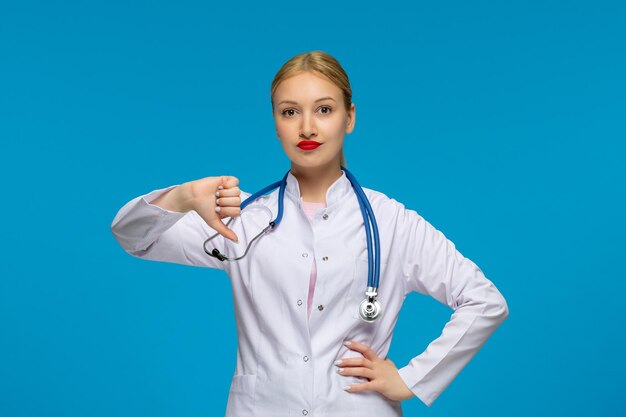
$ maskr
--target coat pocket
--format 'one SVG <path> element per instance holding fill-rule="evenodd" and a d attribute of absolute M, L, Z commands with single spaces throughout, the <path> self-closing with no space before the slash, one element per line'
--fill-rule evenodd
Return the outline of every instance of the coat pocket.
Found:
<path fill-rule="evenodd" d="M 255 395 L 256 375 L 248 374 L 244 374 L 242 375 L 235 375 L 232 380 L 229 392 L 226 411 L 226 417 L 254 416 L 255 402 Z"/>

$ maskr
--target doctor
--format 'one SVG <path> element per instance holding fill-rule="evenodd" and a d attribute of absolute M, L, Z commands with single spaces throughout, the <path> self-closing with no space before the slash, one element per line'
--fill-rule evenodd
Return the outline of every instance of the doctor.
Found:
<path fill-rule="evenodd" d="M 231 176 L 213 176 L 158 189 L 130 200 L 119 210 L 110 227 L 116 239 L 127 253 L 143 259 L 222 269 L 231 281 L 238 335 L 238 354 L 226 410 L 227 417 L 260 416 L 268 417 L 295 416 L 402 416 L 401 402 L 415 396 L 430 407 L 508 315 L 508 306 L 503 296 L 475 263 L 464 257 L 444 235 L 413 210 L 377 191 L 362 187 L 377 219 L 380 241 L 380 279 L 377 298 L 383 308 L 380 318 L 370 324 L 360 319 L 357 308 L 364 297 L 368 277 L 367 244 L 364 225 L 355 191 L 340 166 L 346 166 L 343 150 L 344 134 L 354 131 L 355 107 L 347 74 L 333 57 L 319 50 L 300 54 L 287 61 L 275 76 L 270 90 L 277 136 L 291 162 L 283 201 L 284 213 L 280 225 L 251 244 L 249 254 L 236 262 L 221 261 L 204 253 L 205 239 L 219 232 L 209 245 L 229 257 L 239 257 L 253 238 L 263 229 L 278 211 L 278 189 L 261 197 L 241 211 L 240 203 L 252 194 L 240 189 L 238 178 Z M 407 294 L 413 292 L 429 295 L 454 311 L 438 338 L 429 343 L 427 349 L 399 368 L 387 357 L 399 311 Z M 221 220 L 227 217 L 234 219 L 228 228 Z"/>

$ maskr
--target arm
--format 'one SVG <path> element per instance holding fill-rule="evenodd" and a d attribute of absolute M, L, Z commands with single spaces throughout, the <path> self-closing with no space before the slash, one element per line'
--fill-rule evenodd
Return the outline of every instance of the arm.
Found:
<path fill-rule="evenodd" d="M 402 246 L 406 292 L 414 291 L 433 297 L 441 303 L 452 308 L 454 312 L 438 338 L 431 342 L 423 353 L 415 357 L 404 367 L 399 370 L 399 374 L 409 389 L 429 407 L 467 364 L 501 323 L 508 317 L 508 307 L 504 298 L 494 285 L 472 261 L 464 257 L 444 235 L 414 211 L 402 208 L 398 216 L 397 230 Z"/>
<path fill-rule="evenodd" d="M 165 198 L 169 191 L 179 186 L 175 185 L 166 188 L 155 190 L 147 194 L 135 198 L 126 203 L 117 213 L 111 224 L 111 231 L 118 242 L 126 252 L 133 256 L 144 259 L 220 269 L 224 270 L 227 265 L 223 262 L 204 253 L 203 244 L 208 237 L 216 233 L 194 210 L 180 212 L 161 207 L 153 203 L 157 198 L 164 207 L 174 208 L 174 206 L 168 206 Z M 222 250 L 226 245 L 225 239 L 220 233 L 206 246 L 211 247 L 216 247 Z"/>

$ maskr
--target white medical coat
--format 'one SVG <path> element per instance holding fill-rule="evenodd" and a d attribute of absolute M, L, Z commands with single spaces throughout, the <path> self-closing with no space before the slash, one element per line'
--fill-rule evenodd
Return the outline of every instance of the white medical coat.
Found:
<path fill-rule="evenodd" d="M 381 317 L 373 323 L 363 322 L 358 315 L 358 306 L 365 297 L 368 264 L 365 231 L 356 195 L 345 173 L 328 188 L 326 196 L 327 207 L 319 209 L 311 225 L 301 206 L 300 188 L 296 177 L 290 171 L 287 180 L 282 221 L 276 228 L 253 243 L 247 256 L 236 262 L 222 262 L 204 253 L 203 244 L 207 237 L 215 233 L 194 210 L 180 214 L 149 203 L 176 185 L 156 190 L 131 200 L 120 209 L 110 226 L 115 237 L 128 254 L 144 259 L 221 269 L 229 276 L 232 287 L 238 338 L 236 367 L 230 388 L 226 412 L 226 417 L 257 417 L 308 416 L 323 417 L 402 416 L 401 404 L 373 391 L 350 393 L 342 389 L 348 384 L 368 381 L 364 378 L 339 375 L 333 363 L 336 359 L 362 356 L 342 345 L 347 339 L 368 344 L 382 359 L 387 356 L 397 318 L 405 297 L 413 291 L 428 295 L 455 310 L 442 332 L 427 348 L 399 370 L 400 377 L 421 401 L 429 407 L 466 365 L 495 330 L 508 316 L 508 304 L 495 286 L 472 261 L 462 255 L 449 240 L 416 212 L 382 193 L 362 187 L 375 213 L 379 230 L 381 265 L 378 299 L 383 308 Z M 209 250 L 216 247 L 229 257 L 240 256 L 250 240 L 269 223 L 269 214 L 258 205 L 269 207 L 275 219 L 277 212 L 278 188 L 246 207 L 229 226 L 239 237 L 238 245 L 220 235 L 207 244 Z M 313 257 L 317 258 L 317 279 L 310 320 L 307 320 L 307 297 Z M 252 194 L 241 190 L 242 202 Z"/>

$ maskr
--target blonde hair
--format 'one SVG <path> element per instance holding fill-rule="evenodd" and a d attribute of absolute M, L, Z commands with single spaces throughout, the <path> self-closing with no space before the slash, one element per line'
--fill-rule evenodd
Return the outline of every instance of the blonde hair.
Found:
<path fill-rule="evenodd" d="M 270 92 L 270 96 L 272 104 L 272 111 L 274 111 L 274 104 L 273 100 L 274 94 L 279 84 L 286 79 L 290 77 L 306 71 L 319 73 L 326 77 L 342 91 L 346 111 L 349 112 L 352 104 L 352 91 L 347 73 L 336 59 L 327 53 L 319 50 L 305 52 L 297 55 L 285 62 L 275 76 L 272 82 Z M 341 156 L 341 166 L 348 168 L 342 147 Z"/>

